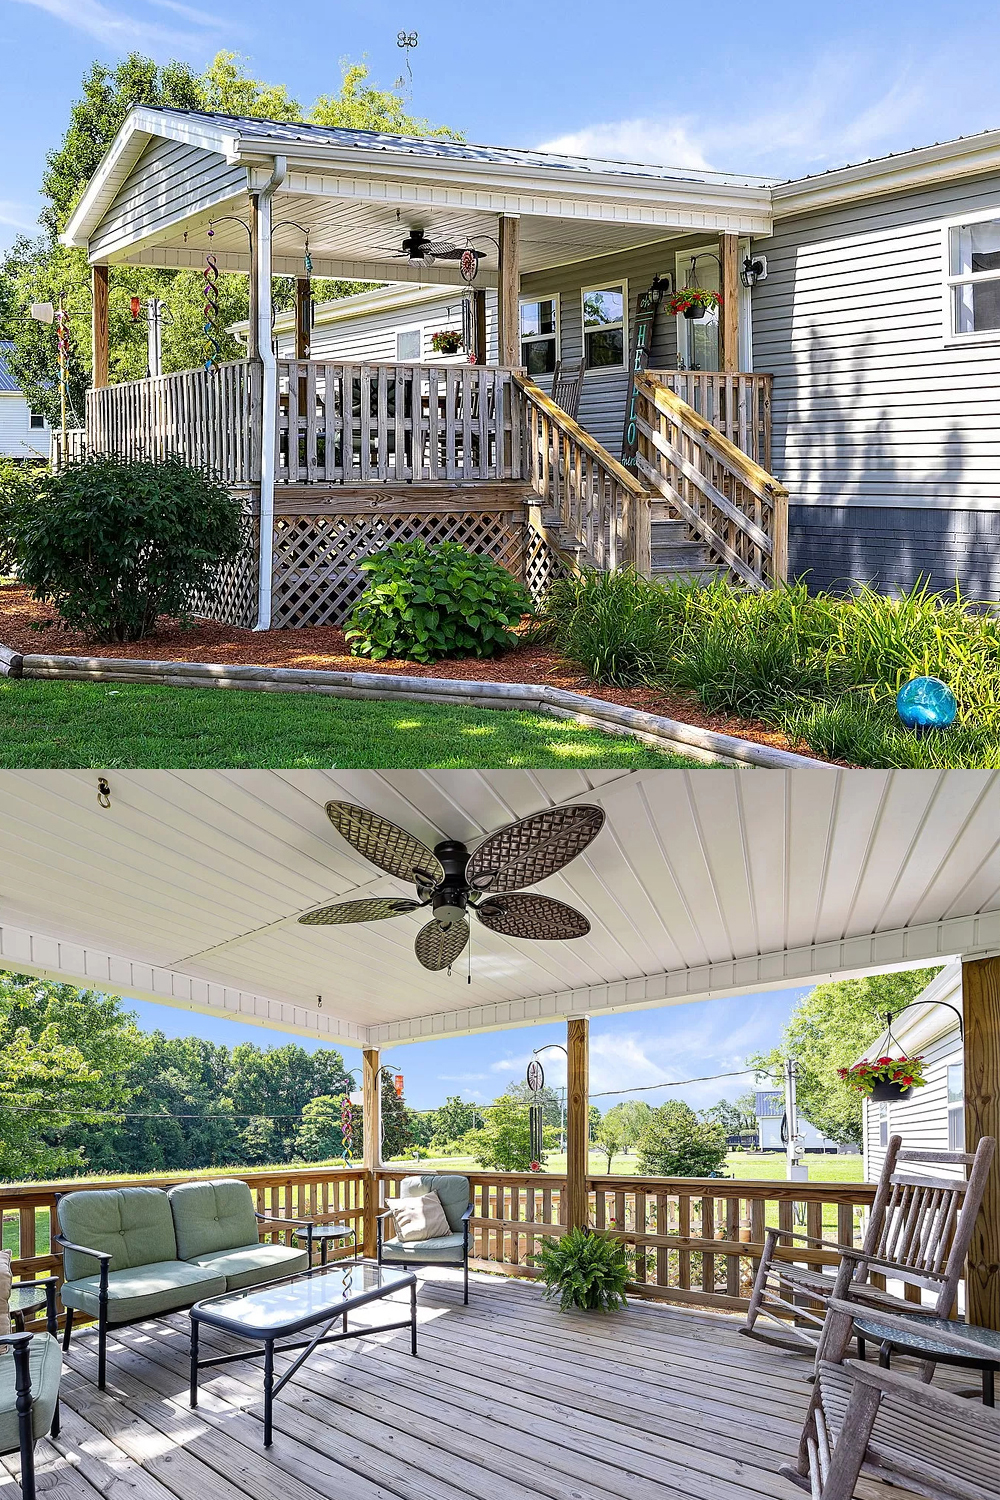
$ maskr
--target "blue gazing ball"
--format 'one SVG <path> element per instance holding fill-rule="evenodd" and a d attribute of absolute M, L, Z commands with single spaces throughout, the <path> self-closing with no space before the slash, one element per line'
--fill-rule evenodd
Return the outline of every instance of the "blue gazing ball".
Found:
<path fill-rule="evenodd" d="M 958 706 L 954 694 L 940 678 L 923 676 L 910 680 L 899 690 L 896 700 L 897 713 L 904 726 L 917 731 L 947 728 L 956 720 Z"/>

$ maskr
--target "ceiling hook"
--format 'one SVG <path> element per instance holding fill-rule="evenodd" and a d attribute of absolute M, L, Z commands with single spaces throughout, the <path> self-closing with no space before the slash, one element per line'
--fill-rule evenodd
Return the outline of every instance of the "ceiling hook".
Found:
<path fill-rule="evenodd" d="M 102 776 L 98 778 L 97 789 L 97 799 L 100 806 L 104 809 L 110 809 L 111 805 L 111 791 L 108 779 Z"/>

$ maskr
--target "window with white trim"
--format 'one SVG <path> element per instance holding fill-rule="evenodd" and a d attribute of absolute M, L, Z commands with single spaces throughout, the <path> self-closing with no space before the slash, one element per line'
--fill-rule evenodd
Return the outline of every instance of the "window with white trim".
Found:
<path fill-rule="evenodd" d="M 878 1104 L 878 1143 L 880 1148 L 887 1148 L 888 1142 L 889 1121 L 888 1118 L 888 1105 L 885 1101 Z"/>
<path fill-rule="evenodd" d="M 964 1102 L 964 1066 L 962 1060 L 947 1065 L 948 1149 L 956 1151 L 965 1151 Z"/>
<path fill-rule="evenodd" d="M 31 411 L 29 415 L 29 427 L 33 430 L 42 430 L 45 426 L 45 418 L 43 413 Z"/>
<path fill-rule="evenodd" d="M 422 328 L 418 327 L 399 329 L 396 333 L 396 360 L 401 361 L 420 361 L 422 354 Z"/>
<path fill-rule="evenodd" d="M 588 369 L 623 368 L 625 364 L 626 350 L 625 311 L 626 305 L 626 287 L 624 283 L 615 283 L 604 286 L 584 289 L 582 295 L 585 362 Z"/>
<path fill-rule="evenodd" d="M 1000 338 L 1000 212 L 989 217 L 949 226 L 947 251 L 948 271 L 947 277 L 950 335 L 955 338 L 982 335 Z"/>
<path fill-rule="evenodd" d="M 555 296 L 546 298 L 521 300 L 519 311 L 520 320 L 521 362 L 531 376 L 553 373 L 559 355 L 558 300 Z"/>

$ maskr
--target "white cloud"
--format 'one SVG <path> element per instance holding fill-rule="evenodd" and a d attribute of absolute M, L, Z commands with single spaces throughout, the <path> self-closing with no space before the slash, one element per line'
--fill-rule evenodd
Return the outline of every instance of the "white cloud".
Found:
<path fill-rule="evenodd" d="M 37 214 L 33 217 L 32 210 L 29 206 L 10 200 L 0 199 L 0 225 L 8 226 L 15 229 L 33 232 L 38 232 Z"/>
<path fill-rule="evenodd" d="M 691 121 L 681 119 L 667 120 L 637 118 L 591 125 L 541 143 L 538 149 L 558 154 L 573 155 L 703 169 L 710 167 L 701 145 L 691 134 Z"/>
<path fill-rule="evenodd" d="M 139 46 L 155 50 L 166 48 L 192 49 L 204 44 L 206 39 L 203 31 L 173 29 L 104 5 L 100 0 L 17 0 L 17 3 L 32 5 L 48 14 L 54 19 L 85 33 L 113 49 L 123 49 Z M 152 0 L 156 4 L 172 11 L 202 28 L 222 29 L 225 23 L 220 19 L 171 0 Z"/>

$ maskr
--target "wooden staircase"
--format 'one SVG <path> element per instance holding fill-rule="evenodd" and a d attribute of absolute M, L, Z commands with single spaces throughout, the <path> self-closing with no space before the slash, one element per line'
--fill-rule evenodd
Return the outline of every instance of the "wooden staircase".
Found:
<path fill-rule="evenodd" d="M 670 507 L 665 501 L 653 499 L 651 503 L 651 577 L 665 582 L 694 580 L 703 583 L 726 577 L 729 570 L 722 564 L 711 562 L 708 543 L 690 539 L 686 523 L 672 515 Z"/>

